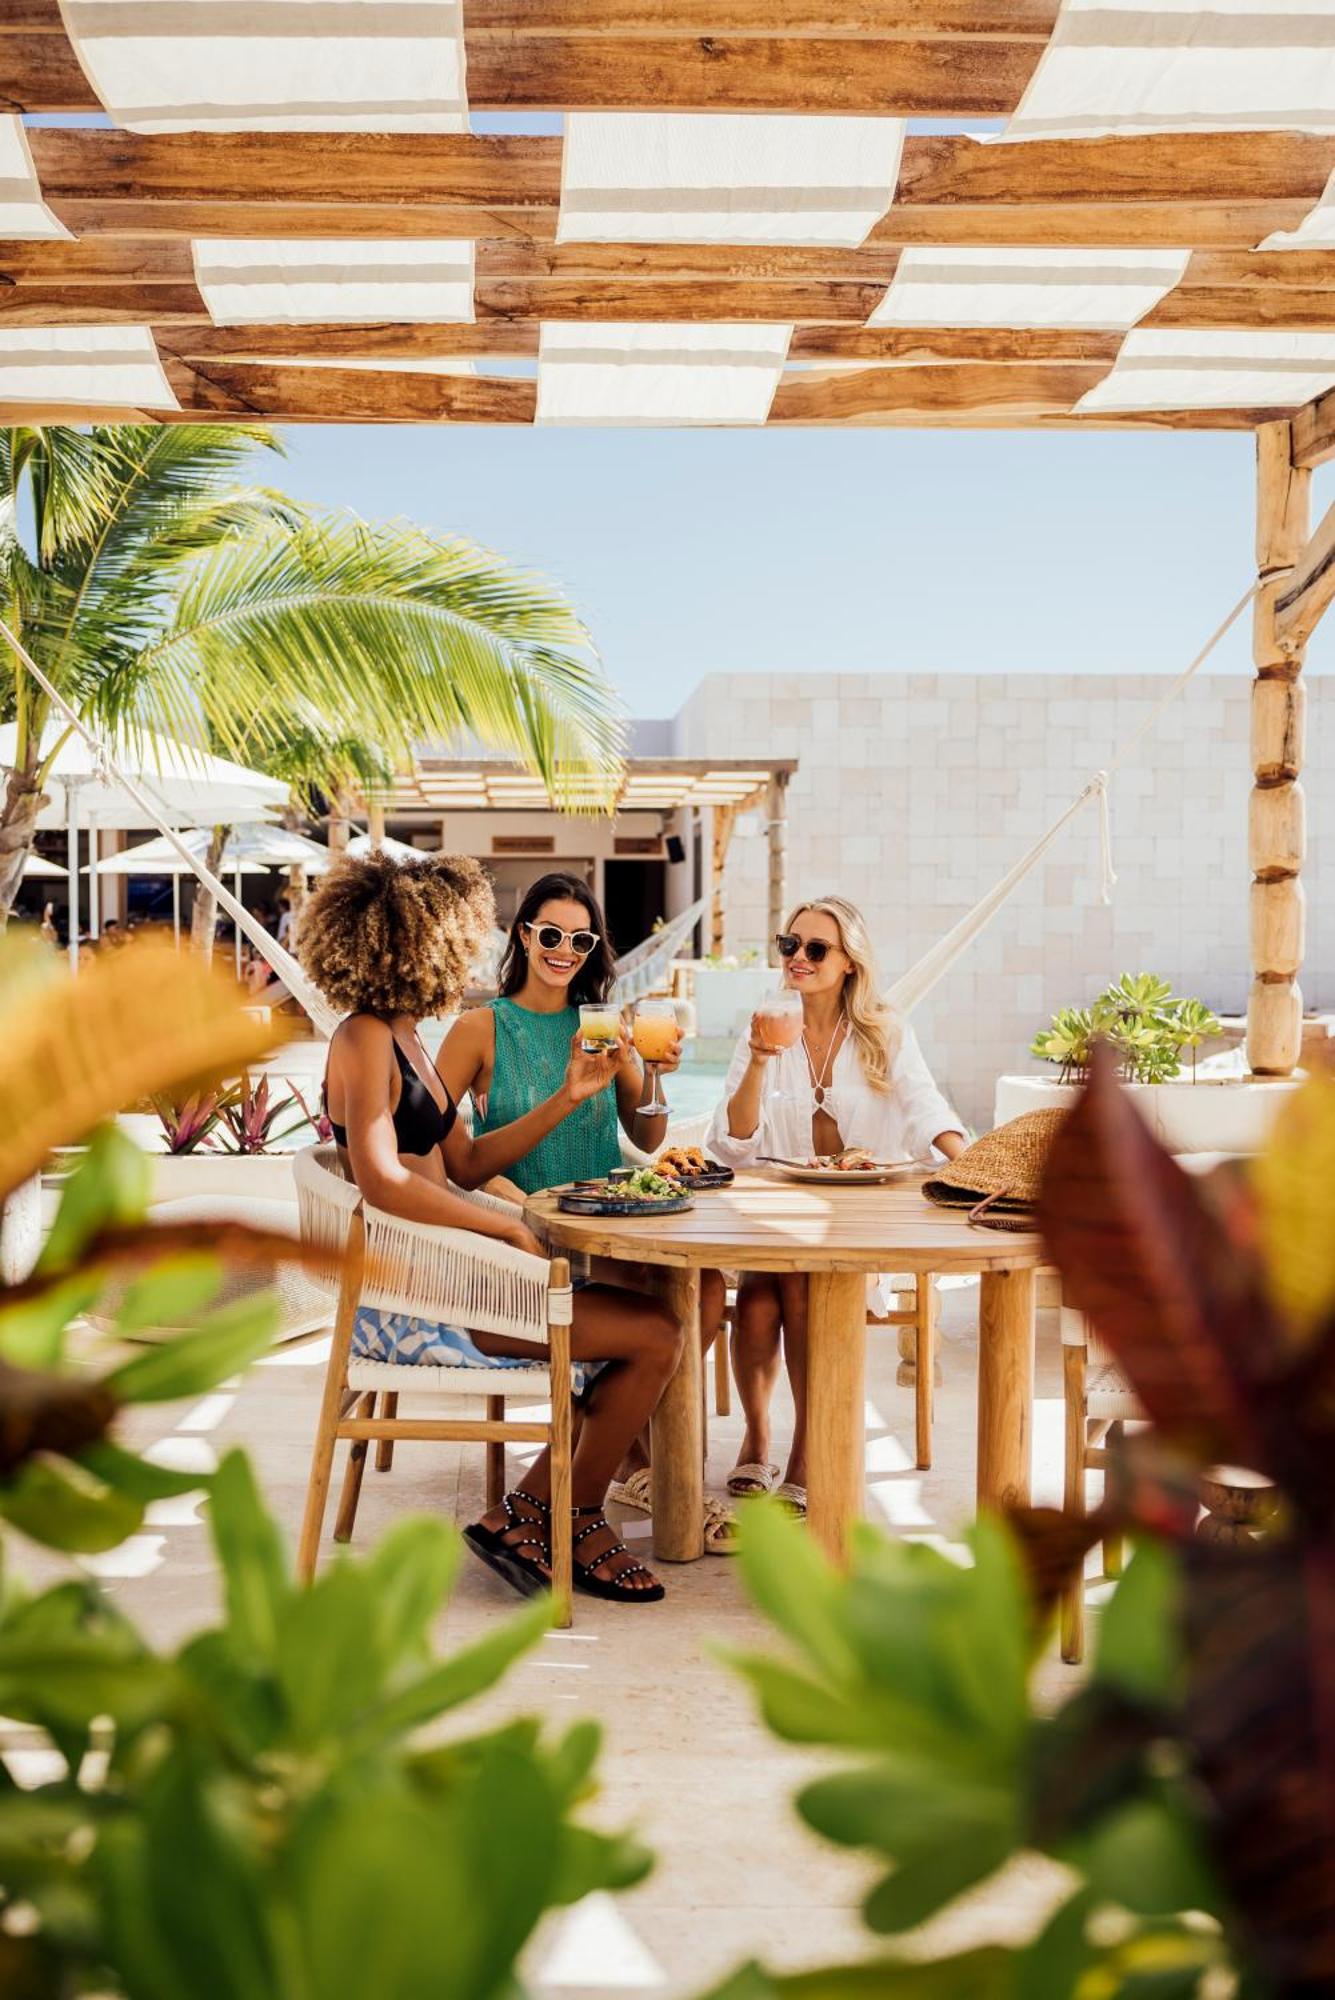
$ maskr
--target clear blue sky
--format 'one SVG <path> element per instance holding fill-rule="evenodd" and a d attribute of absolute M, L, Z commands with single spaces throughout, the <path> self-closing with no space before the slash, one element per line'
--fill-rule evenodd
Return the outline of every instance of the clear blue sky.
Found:
<path fill-rule="evenodd" d="M 1248 434 L 819 430 L 649 431 L 292 426 L 276 483 L 300 497 L 463 532 L 562 582 L 591 626 L 608 671 L 637 715 L 671 714 L 709 671 L 1179 671 L 1250 581 L 1253 559 L 1253 444 Z M 1250 631 L 1242 619 L 1212 665 L 1246 673 Z M 1309 664 L 1319 672 L 1334 642 L 1319 632 Z M 1319 474 L 1313 517 L 1331 496 Z"/>

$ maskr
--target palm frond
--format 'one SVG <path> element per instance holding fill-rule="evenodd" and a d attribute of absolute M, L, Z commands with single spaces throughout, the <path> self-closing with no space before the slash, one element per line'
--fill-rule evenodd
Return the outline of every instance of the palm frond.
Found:
<path fill-rule="evenodd" d="M 390 760 L 401 759 L 419 742 L 472 740 L 518 758 L 559 790 L 568 771 L 607 773 L 620 767 L 624 734 L 623 707 L 601 668 L 586 628 L 560 590 L 462 538 L 438 539 L 409 524 L 369 525 L 345 514 L 230 536 L 192 569 L 167 634 L 144 651 L 140 697 L 164 719 L 198 701 L 221 745 L 239 756 L 244 741 L 280 745 L 296 701 L 308 703 L 330 735 L 370 741 Z"/>

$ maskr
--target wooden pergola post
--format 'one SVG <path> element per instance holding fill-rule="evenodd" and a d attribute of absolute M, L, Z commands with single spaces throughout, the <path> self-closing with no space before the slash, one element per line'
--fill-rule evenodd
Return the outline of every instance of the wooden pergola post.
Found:
<path fill-rule="evenodd" d="M 782 930 L 787 915 L 788 901 L 787 870 L 787 804 L 788 772 L 776 772 L 770 779 L 767 796 L 768 874 L 768 930 L 770 939 Z"/>
<path fill-rule="evenodd" d="M 1301 676 L 1306 641 L 1278 628 L 1276 610 L 1308 541 L 1311 470 L 1294 465 L 1292 423 L 1281 421 L 1257 428 L 1257 558 L 1259 585 L 1255 603 L 1251 750 L 1254 780 L 1249 815 L 1251 989 L 1248 1004 L 1246 1049 L 1252 1073 L 1263 1076 L 1288 1076 L 1299 1062 L 1302 1032 L 1302 998 L 1297 979 L 1304 956 L 1305 900 L 1300 874 L 1305 850 L 1305 801 L 1299 778 L 1303 752 L 1305 691 Z"/>
<path fill-rule="evenodd" d="M 709 919 L 709 951 L 712 956 L 719 957 L 723 954 L 725 942 L 724 880 L 727 857 L 737 810 L 733 805 L 717 804 L 712 807 L 711 868 L 711 895 Z"/>

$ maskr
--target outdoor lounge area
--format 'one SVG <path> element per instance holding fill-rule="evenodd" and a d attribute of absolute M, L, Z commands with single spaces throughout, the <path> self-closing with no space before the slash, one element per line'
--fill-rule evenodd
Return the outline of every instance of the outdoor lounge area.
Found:
<path fill-rule="evenodd" d="M 0 1985 L 18 2000 L 631 2000 L 1316 2000 L 1335 1991 L 1335 925 L 1335 701 L 1323 662 L 1335 553 L 1335 0 L 207 0 L 17 0 L 0 15 Z"/>

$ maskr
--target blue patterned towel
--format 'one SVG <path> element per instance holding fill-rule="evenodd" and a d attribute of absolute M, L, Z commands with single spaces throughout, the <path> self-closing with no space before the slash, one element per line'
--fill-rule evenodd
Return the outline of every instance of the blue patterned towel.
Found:
<path fill-rule="evenodd" d="M 355 1357 L 396 1364 L 479 1369 L 529 1369 L 545 1366 L 542 1359 L 484 1353 L 468 1332 L 409 1314 L 361 1306 L 355 1316 L 352 1346 Z M 606 1363 L 572 1363 L 572 1393 L 580 1398 Z"/>

